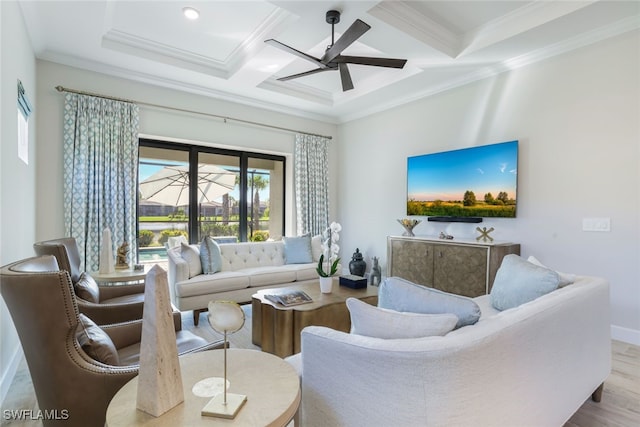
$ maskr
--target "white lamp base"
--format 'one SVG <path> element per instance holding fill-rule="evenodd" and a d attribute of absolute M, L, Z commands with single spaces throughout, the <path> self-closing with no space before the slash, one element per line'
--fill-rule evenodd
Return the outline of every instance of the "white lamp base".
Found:
<path fill-rule="evenodd" d="M 247 400 L 247 396 L 245 395 L 227 393 L 227 402 L 225 406 L 224 401 L 224 393 L 221 393 L 212 398 L 205 406 L 202 410 L 200 414 L 207 416 L 219 417 L 229 419 L 233 419 Z"/>

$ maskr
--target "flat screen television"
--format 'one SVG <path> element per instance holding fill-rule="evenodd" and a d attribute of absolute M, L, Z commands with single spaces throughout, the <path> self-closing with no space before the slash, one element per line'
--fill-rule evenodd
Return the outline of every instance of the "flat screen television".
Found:
<path fill-rule="evenodd" d="M 407 163 L 407 215 L 461 218 L 475 217 L 482 218 L 493 217 L 516 218 L 518 154 L 518 140 L 494 144 L 409 157 Z"/>

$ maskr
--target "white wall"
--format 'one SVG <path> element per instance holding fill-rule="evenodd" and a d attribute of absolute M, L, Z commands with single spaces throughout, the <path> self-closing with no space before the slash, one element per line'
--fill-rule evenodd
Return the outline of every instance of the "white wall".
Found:
<path fill-rule="evenodd" d="M 31 115 L 29 122 L 29 148 L 28 165 L 18 159 L 17 140 L 17 79 L 21 80 L 31 103 L 36 106 L 36 72 L 35 57 L 28 37 L 20 10 L 16 2 L 4 2 L 0 3 L 0 143 L 0 265 L 5 265 L 13 261 L 33 255 L 32 245 L 35 237 L 36 191 L 36 121 L 38 109 Z M 18 338 L 7 308 L 3 299 L 0 305 L 0 401 L 4 400 L 6 393 L 22 355 Z"/>
<path fill-rule="evenodd" d="M 63 181 L 62 129 L 64 96 L 53 88 L 59 85 L 74 89 L 129 99 L 141 102 L 225 116 L 323 135 L 334 136 L 338 130 L 335 125 L 245 106 L 145 84 L 61 65 L 46 61 L 37 61 L 39 117 L 38 124 L 41 141 L 37 155 L 41 160 L 38 175 L 38 188 L 43 190 L 38 194 L 38 210 L 36 235 L 39 240 L 59 237 L 64 234 L 62 195 Z M 140 131 L 142 135 L 219 147 L 229 147 L 285 155 L 287 159 L 287 183 L 293 183 L 293 159 L 294 133 L 241 124 L 201 115 L 188 114 L 140 104 Z M 290 191 L 286 202 L 287 214 L 286 231 L 288 235 L 295 234 L 294 200 Z M 332 157 L 335 162 L 336 142 L 332 141 Z M 337 184 L 332 179 L 332 187 Z"/>
<path fill-rule="evenodd" d="M 401 107 L 342 125 L 339 130 L 340 191 L 338 220 L 342 223 L 342 256 L 348 260 L 357 246 L 363 252 L 370 267 L 370 256 L 380 256 L 384 272 L 386 267 L 386 236 L 401 234 L 402 230 L 396 219 L 405 217 L 407 156 L 518 139 L 520 143 L 517 219 L 486 219 L 480 226 L 495 227 L 493 238 L 520 243 L 523 256 L 534 255 L 544 263 L 562 271 L 606 277 L 611 283 L 612 330 L 615 338 L 640 344 L 640 87 L 640 36 L 636 31 L 479 82 L 462 87 Z M 443 224 L 422 222 L 414 233 L 436 236 L 445 226 L 447 232 L 457 237 L 476 237 L 475 224 Z M 588 217 L 611 217 L 611 232 L 582 232 L 582 219 Z"/>

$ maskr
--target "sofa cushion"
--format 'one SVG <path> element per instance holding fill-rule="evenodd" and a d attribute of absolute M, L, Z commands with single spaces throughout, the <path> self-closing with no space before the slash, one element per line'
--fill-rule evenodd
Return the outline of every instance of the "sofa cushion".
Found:
<path fill-rule="evenodd" d="M 285 262 L 288 264 L 296 264 L 309 263 L 313 262 L 313 258 L 311 246 L 311 237 L 309 233 L 298 237 L 283 237 L 285 258 Z"/>
<path fill-rule="evenodd" d="M 289 266 L 268 266 L 266 267 L 259 267 L 242 269 L 239 272 L 246 274 L 249 279 L 249 287 L 256 287 L 281 284 L 293 282 L 296 280 L 296 273 L 294 269 L 286 268 Z"/>
<path fill-rule="evenodd" d="M 532 264 L 514 253 L 504 257 L 500 267 L 496 273 L 493 286 L 490 295 L 492 305 L 499 310 L 504 310 L 515 307 L 533 300 L 558 288 L 560 280 L 557 273 L 549 269 Z"/>
<path fill-rule="evenodd" d="M 576 274 L 564 273 L 557 271 L 556 272 L 558 275 L 560 280 L 558 286 L 560 288 L 566 286 L 575 282 L 576 278 Z M 545 268 L 550 268 L 541 263 L 538 259 L 533 256 L 529 256 L 527 260 L 535 265 Z"/>
<path fill-rule="evenodd" d="M 315 263 L 310 263 L 308 264 L 297 264 L 287 265 L 288 268 L 295 272 L 295 276 L 296 276 L 295 280 L 300 281 L 313 280 L 318 278 L 318 274 L 316 270 L 317 264 Z"/>
<path fill-rule="evenodd" d="M 456 328 L 474 324 L 480 319 L 481 311 L 477 304 L 470 298 L 445 292 L 416 284 L 398 277 L 388 277 L 381 284 L 378 299 L 378 306 L 396 311 L 429 314 L 438 314 L 449 313 L 454 314 L 459 318 Z"/>
<path fill-rule="evenodd" d="M 222 263 L 222 259 L 219 244 L 210 236 L 206 236 L 201 243 L 200 248 L 200 256 L 203 274 L 212 274 L 221 271 Z"/>
<path fill-rule="evenodd" d="M 193 277 L 203 273 L 199 247 L 196 245 L 190 245 L 186 243 L 180 243 L 180 255 L 186 262 L 188 266 L 189 272 L 189 277 Z"/>
<path fill-rule="evenodd" d="M 135 293 L 131 294 L 123 295 L 116 297 L 103 300 L 101 302 L 102 305 L 107 304 L 123 304 L 144 303 L 144 292 L 139 293 Z"/>
<path fill-rule="evenodd" d="M 99 294 L 100 296 L 99 288 L 95 280 L 90 275 L 86 273 L 82 273 L 79 279 L 74 285 L 74 290 L 77 296 L 82 299 L 89 302 L 95 303 L 99 303 Z"/>
<path fill-rule="evenodd" d="M 79 322 L 76 331 L 76 338 L 83 351 L 90 357 L 95 360 L 108 365 L 119 365 L 119 359 L 118 353 L 113 342 L 107 333 L 93 322 L 90 318 L 81 313 L 79 315 Z"/>
<path fill-rule="evenodd" d="M 187 280 L 180 281 L 175 283 L 175 290 L 176 296 L 183 297 L 197 296 L 210 294 L 247 288 L 249 287 L 249 276 L 243 272 L 227 271 L 213 274 L 196 276 Z"/>
<path fill-rule="evenodd" d="M 351 318 L 351 333 L 354 334 L 386 339 L 413 338 L 432 336 L 443 336 L 455 328 L 459 318 L 453 314 L 425 314 L 395 311 L 374 306 L 355 298 L 348 298 L 346 302 Z"/>
<path fill-rule="evenodd" d="M 207 344 L 206 340 L 188 331 L 181 330 L 176 332 L 176 343 L 178 354 L 203 346 Z M 124 347 L 118 350 L 119 364 L 121 366 L 129 366 L 139 364 L 140 356 L 140 341 L 129 346 Z"/>

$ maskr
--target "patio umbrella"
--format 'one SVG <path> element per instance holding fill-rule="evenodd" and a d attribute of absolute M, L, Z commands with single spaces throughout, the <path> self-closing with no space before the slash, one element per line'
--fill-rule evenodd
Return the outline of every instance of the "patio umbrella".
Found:
<path fill-rule="evenodd" d="M 189 177 L 188 166 L 166 166 L 140 183 L 141 199 L 174 206 L 183 206 L 189 204 Z M 210 202 L 234 189 L 236 181 L 236 174 L 216 166 L 202 163 L 198 168 L 198 203 Z"/>

